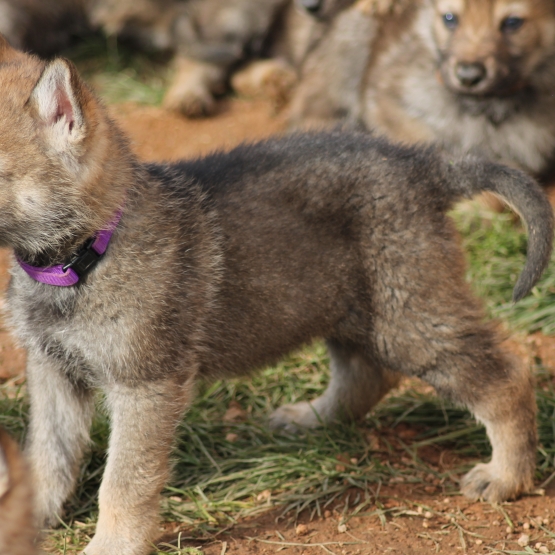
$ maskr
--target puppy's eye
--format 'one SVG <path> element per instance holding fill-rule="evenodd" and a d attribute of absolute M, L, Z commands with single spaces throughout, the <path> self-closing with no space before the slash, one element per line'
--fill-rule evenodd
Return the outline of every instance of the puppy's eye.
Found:
<path fill-rule="evenodd" d="M 442 17 L 444 23 L 447 28 L 452 29 L 456 28 L 457 27 L 459 22 L 458 17 L 458 16 L 450 12 L 445 14 Z"/>
<path fill-rule="evenodd" d="M 507 33 L 515 32 L 522 27 L 525 21 L 523 18 L 518 17 L 514 16 L 511 16 L 504 19 L 501 23 L 501 31 Z"/>

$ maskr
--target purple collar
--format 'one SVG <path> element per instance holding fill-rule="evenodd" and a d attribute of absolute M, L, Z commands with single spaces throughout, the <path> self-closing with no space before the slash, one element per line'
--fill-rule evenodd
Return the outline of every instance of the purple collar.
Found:
<path fill-rule="evenodd" d="M 17 260 L 22 269 L 32 278 L 37 281 L 46 284 L 55 286 L 66 287 L 72 286 L 78 283 L 80 279 L 95 266 L 102 257 L 106 251 L 113 233 L 119 222 L 123 211 L 120 208 L 116 213 L 113 219 L 107 227 L 99 231 L 89 238 L 83 246 L 68 263 L 47 267 L 38 267 L 32 266 L 22 261 L 18 258 Z"/>

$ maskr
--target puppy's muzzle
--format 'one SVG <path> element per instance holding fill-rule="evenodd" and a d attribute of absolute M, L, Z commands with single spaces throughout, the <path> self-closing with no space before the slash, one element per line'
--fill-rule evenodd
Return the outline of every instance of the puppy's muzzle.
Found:
<path fill-rule="evenodd" d="M 465 87 L 470 89 L 479 85 L 484 81 L 487 75 L 487 70 L 484 64 L 480 62 L 474 62 L 470 63 L 462 62 L 458 62 L 455 68 L 455 74 L 457 79 L 462 87 Z"/>

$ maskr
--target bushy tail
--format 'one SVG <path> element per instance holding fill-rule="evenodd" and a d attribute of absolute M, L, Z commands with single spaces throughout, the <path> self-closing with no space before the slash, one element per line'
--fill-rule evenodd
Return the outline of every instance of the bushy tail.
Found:
<path fill-rule="evenodd" d="M 513 208 L 525 222 L 528 232 L 528 245 L 526 263 L 513 290 L 513 302 L 518 301 L 528 293 L 537 281 L 549 263 L 553 242 L 554 220 L 553 210 L 544 192 L 534 179 L 522 172 L 503 165 L 485 161 L 470 156 L 457 163 L 447 162 L 447 186 L 453 193 L 454 199 L 469 198 L 480 192 L 488 191 L 498 196 Z"/>

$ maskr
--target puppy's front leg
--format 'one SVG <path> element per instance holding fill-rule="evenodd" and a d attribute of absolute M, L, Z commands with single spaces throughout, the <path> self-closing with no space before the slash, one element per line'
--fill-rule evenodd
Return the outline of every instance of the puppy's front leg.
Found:
<path fill-rule="evenodd" d="M 26 450 L 30 462 L 35 492 L 35 513 L 38 524 L 50 526 L 58 524 L 63 504 L 74 488 L 83 452 L 89 441 L 89 433 L 93 412 L 92 392 L 76 379 L 70 379 L 70 374 L 57 360 L 50 358 L 45 354 L 28 350 L 27 383 L 30 400 L 30 422 Z"/>
<path fill-rule="evenodd" d="M 112 426 L 107 464 L 99 494 L 99 518 L 95 536 L 83 552 L 87 555 L 145 555 L 152 550 L 151 542 L 156 538 L 158 531 L 159 494 L 169 475 L 169 456 L 176 426 L 191 396 L 191 383 L 180 384 L 169 380 L 128 385 L 116 384 L 107 391 L 106 399 Z"/>

